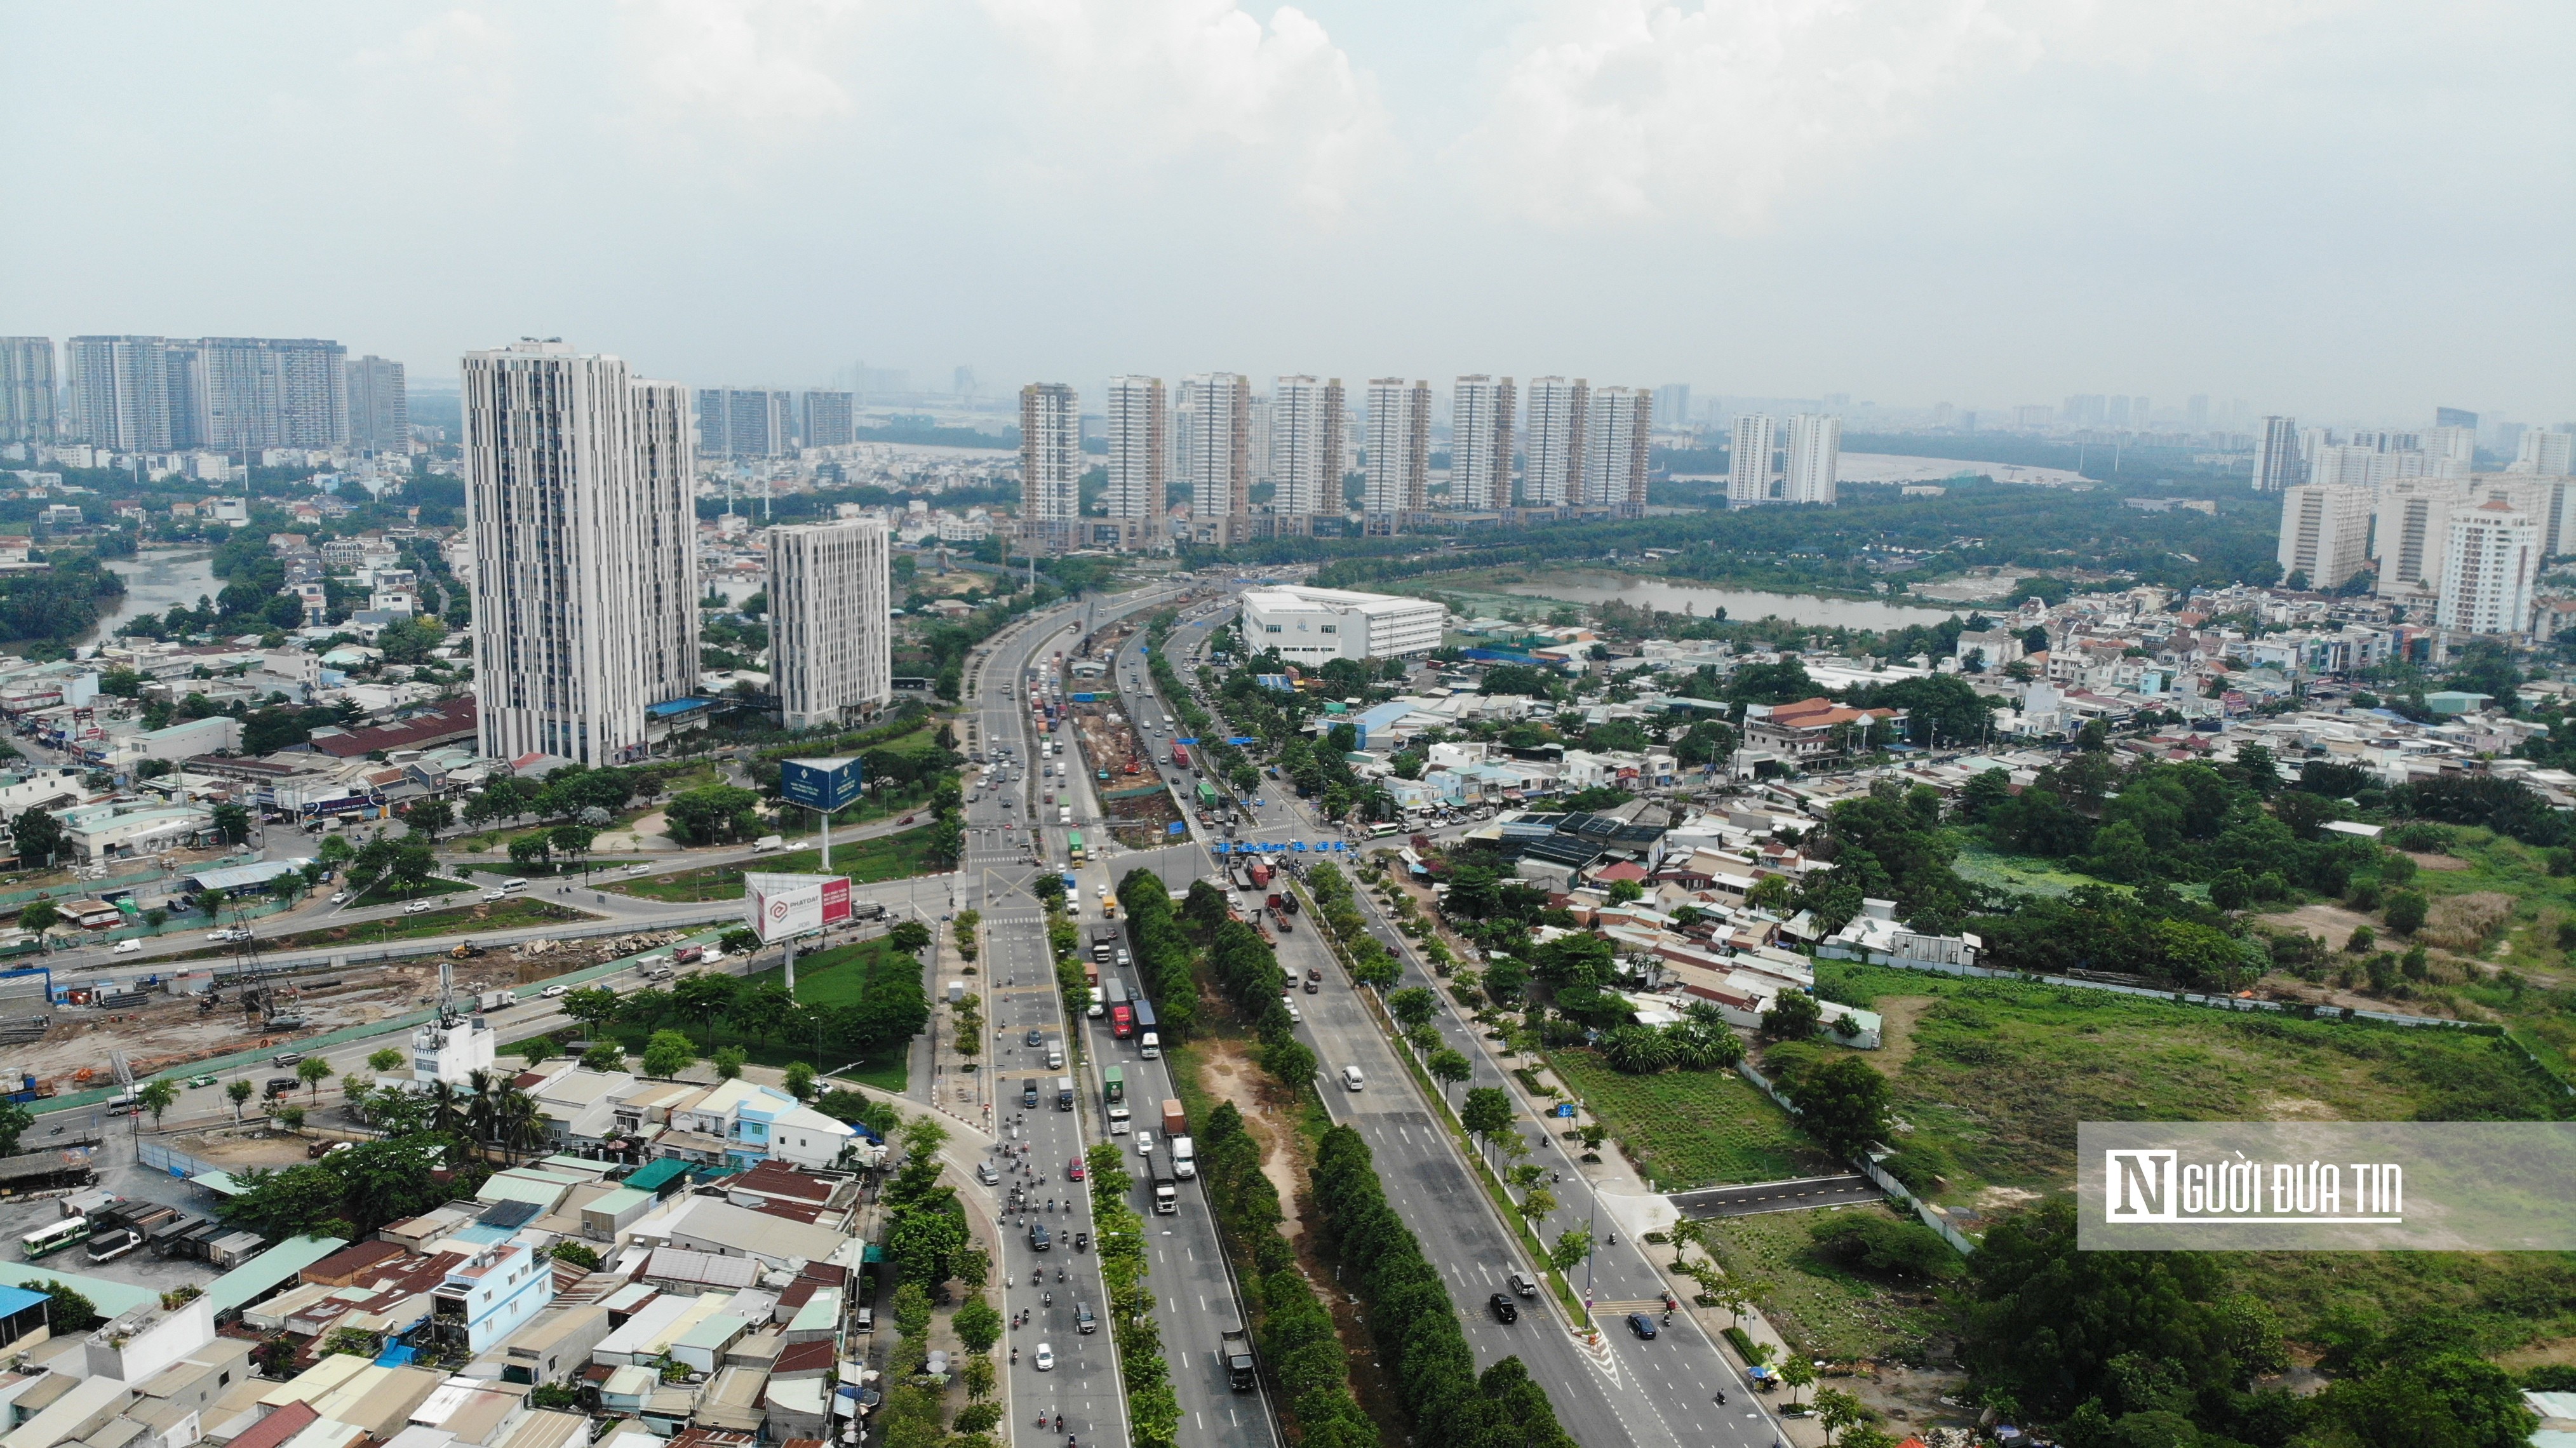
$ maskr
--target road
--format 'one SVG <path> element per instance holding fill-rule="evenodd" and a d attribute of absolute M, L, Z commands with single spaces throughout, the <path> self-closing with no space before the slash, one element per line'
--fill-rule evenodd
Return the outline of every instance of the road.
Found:
<path fill-rule="evenodd" d="M 1046 781 L 1027 702 L 1028 671 L 1111 619 L 1165 602 L 1171 589 L 1119 596 L 1022 624 L 983 651 L 969 672 L 970 749 L 992 762 L 1013 761 L 1009 785 L 969 791 L 967 855 L 958 893 L 985 919 L 987 1013 L 996 1033 L 985 1081 L 1005 1094 L 992 1104 L 1001 1151 L 1019 1165 L 997 1194 L 1012 1237 L 1004 1244 L 1005 1315 L 1032 1314 L 1009 1338 L 1022 1349 L 1010 1372 L 1014 1441 L 1031 1447 L 1054 1442 L 1054 1415 L 1061 1412 L 1067 1436 L 1113 1448 L 1128 1442 L 1124 1395 L 1110 1332 L 1077 1333 L 1075 1304 L 1106 1314 L 1096 1252 L 1067 1251 L 1062 1235 L 1093 1230 L 1087 1185 L 1069 1180 L 1068 1165 L 1084 1153 L 1097 1103 L 1097 1054 L 1055 1070 L 1023 1040 L 1032 1027 L 1058 1050 L 1070 1050 L 1069 1023 L 1054 984 L 1043 906 L 1030 888 L 1041 872 L 1060 870 L 1065 860 L 1064 828 L 1037 815 Z M 1240 1321 L 1201 1199 L 1175 1217 L 1155 1217 L 1139 1186 L 1138 1210 L 1148 1225 L 1149 1276 L 1175 1392 L 1194 1440 L 1271 1448 L 1266 1411 L 1242 1411 L 1243 1399 L 1208 1388 L 1201 1364 L 1217 1347 L 1215 1320 Z M 1006 1195 L 1011 1184 L 1058 1208 L 1014 1215 Z M 1096 898 L 1106 865 L 1087 870 L 1074 905 Z M 1056 1077 L 1074 1076 L 1073 1110 L 1056 1110 Z M 1047 1252 L 1034 1251 L 1026 1228 L 1044 1224 L 1058 1242 Z M 1057 1354 L 1053 1372 L 1036 1371 L 1034 1347 L 1043 1341 Z M 1024 1107 L 1022 1089 L 1038 1084 L 1039 1105 Z M 1030 1431 L 1041 1412 L 1048 1416 L 1044 1432 Z"/>
<path fill-rule="evenodd" d="M 1702 1219 L 1755 1215 L 1769 1212 L 1872 1203 L 1882 1200 L 1886 1194 L 1858 1173 L 1833 1176 L 1707 1188 L 1696 1191 L 1669 1194 L 1668 1199 L 1684 1214 Z"/>
<path fill-rule="evenodd" d="M 1781 1437 L 1735 1369 L 1688 1313 L 1679 1315 L 1651 1341 L 1635 1339 L 1618 1319 L 1631 1309 L 1659 1306 L 1664 1285 L 1633 1240 L 1615 1238 L 1615 1225 L 1598 1215 L 1589 1184 L 1556 1138 L 1528 1118 L 1521 1128 L 1533 1160 L 1561 1178 L 1550 1187 L 1564 1205 L 1542 1229 L 1546 1241 L 1567 1228 L 1595 1224 L 1596 1251 L 1570 1275 L 1578 1293 L 1588 1289 L 1604 1328 L 1597 1346 L 1585 1344 L 1551 1299 L 1510 1326 L 1496 1322 L 1483 1306 L 1512 1270 L 1534 1270 L 1470 1170 L 1463 1153 L 1310 923 L 1278 939 L 1280 963 L 1296 976 L 1320 967 L 1328 985 L 1318 996 L 1299 995 L 1303 1035 L 1321 1062 L 1328 1110 L 1368 1141 L 1389 1197 L 1447 1281 L 1480 1366 L 1516 1353 L 1545 1386 L 1565 1429 L 1588 1448 L 1622 1445 L 1765 1448 Z M 1445 1005 L 1438 1024 L 1447 1042 L 1475 1064 L 1472 1086 L 1502 1086 L 1528 1111 L 1529 1105 L 1485 1048 L 1479 1031 L 1463 1017 L 1366 895 L 1358 892 L 1374 932 L 1406 963 L 1401 986 L 1430 985 Z M 1316 840 L 1340 835 L 1309 820 L 1282 783 L 1280 795 L 1264 794 L 1241 838 L 1257 841 Z M 1343 1065 L 1360 1066 L 1366 1088 L 1350 1094 L 1337 1083 Z M 1153 687 L 1140 663 L 1134 670 L 1141 688 Z M 1202 649 L 1208 631 L 1201 630 L 1185 647 Z M 1118 670 L 1123 687 L 1130 667 L 1123 657 Z"/>

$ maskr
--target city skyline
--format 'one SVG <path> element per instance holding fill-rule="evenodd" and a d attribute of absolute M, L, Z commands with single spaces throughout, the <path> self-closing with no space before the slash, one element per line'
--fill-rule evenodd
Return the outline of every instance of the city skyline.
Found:
<path fill-rule="evenodd" d="M 79 135 L 82 145 L 39 154 L 32 179 L 70 193 L 100 175 L 183 218 L 202 268 L 158 265 L 159 227 L 23 228 L 0 243 L 21 300 L 0 328 L 14 334 L 321 335 L 412 365 L 415 385 L 445 382 L 446 361 L 494 336 L 576 334 L 688 380 L 825 388 L 862 358 L 936 377 L 962 362 L 986 378 L 1184 376 L 1218 363 L 1250 375 L 1610 375 L 1728 394 L 2004 407 L 2085 395 L 2250 397 L 2258 412 L 2408 422 L 2437 402 L 2543 424 L 2576 413 L 2547 341 L 2576 319 L 2576 287 L 2550 241 L 2569 212 L 2570 105 L 2550 66 L 2576 42 L 2576 12 L 2543 4 L 2117 9 L 1903 6 L 1872 14 L 1738 0 L 1703 7 L 1311 3 L 1259 16 L 1218 0 L 1117 5 L 725 10 L 655 7 L 352 13 L 320 28 L 261 11 L 50 9 L 14 16 L 0 103 L 22 133 Z M 362 249 L 337 228 L 289 224 L 243 171 L 252 155 L 340 178 L 352 215 L 441 207 L 449 225 L 376 227 Z M 2314 199 L 2439 175 L 2443 197 L 2514 201 L 2514 224 L 2346 226 Z M 498 270 L 451 232 L 506 223 L 539 260 Z M 574 169 L 527 141 L 540 134 L 591 138 Z M 1161 286 L 1117 284 L 1148 236 Z M 204 70 L 260 76 L 253 86 L 188 88 Z M 672 167 L 693 178 L 687 207 L 667 203 Z M 800 216 L 791 229 L 741 224 L 778 209 Z"/>

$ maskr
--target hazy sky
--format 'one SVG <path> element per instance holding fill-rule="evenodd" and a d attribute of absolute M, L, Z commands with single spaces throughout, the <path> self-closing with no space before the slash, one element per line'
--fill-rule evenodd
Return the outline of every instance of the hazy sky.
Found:
<path fill-rule="evenodd" d="M 2437 401 L 2541 423 L 2575 418 L 2576 4 L 2303 0 L 1706 0 L 1702 3 L 1392 0 L 900 0 L 412 5 L 0 1 L 0 121 L 15 157 L 0 332 L 327 335 L 444 378 L 460 350 L 548 333 L 693 383 L 817 384 L 859 359 L 933 378 L 970 363 L 990 388 L 1061 378 L 1093 395 L 1111 371 L 1452 375 L 1475 370 L 1903 404 L 2053 402 L 2069 392 L 2206 393 L 2317 419 L 2426 424 Z"/>

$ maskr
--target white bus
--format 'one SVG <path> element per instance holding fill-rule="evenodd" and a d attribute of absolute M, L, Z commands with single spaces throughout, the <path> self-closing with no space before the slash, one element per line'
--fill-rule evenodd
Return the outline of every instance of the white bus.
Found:
<path fill-rule="evenodd" d="M 86 1216 L 76 1216 L 63 1219 L 22 1235 L 22 1257 L 27 1260 L 35 1260 L 88 1239 L 92 1234 L 92 1227 Z"/>

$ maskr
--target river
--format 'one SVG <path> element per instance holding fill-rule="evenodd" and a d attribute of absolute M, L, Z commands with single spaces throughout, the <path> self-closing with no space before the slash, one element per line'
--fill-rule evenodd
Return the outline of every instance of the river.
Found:
<path fill-rule="evenodd" d="M 1727 619 L 1746 623 L 1771 615 L 1804 624 L 1881 631 L 1909 626 L 1938 624 L 1960 610 L 1874 601 L 1733 589 L 1661 579 L 1592 572 L 1570 572 L 1545 576 L 1543 581 L 1508 585 L 1502 591 L 1517 595 L 1590 604 L 1615 600 L 1632 605 L 1708 618 L 1722 608 Z"/>
<path fill-rule="evenodd" d="M 211 598 L 221 588 L 211 569 L 212 550 L 150 550 L 131 560 L 111 560 L 105 565 L 125 580 L 127 591 L 94 629 L 78 641 L 84 643 L 101 643 L 112 637 L 120 624 L 144 613 L 161 614 L 176 603 L 195 608 L 201 598 Z"/>

